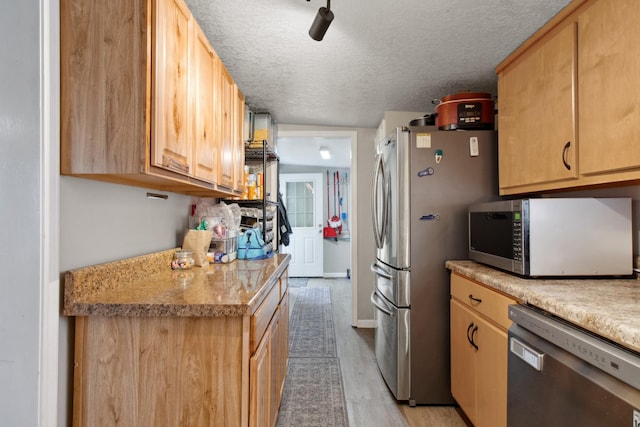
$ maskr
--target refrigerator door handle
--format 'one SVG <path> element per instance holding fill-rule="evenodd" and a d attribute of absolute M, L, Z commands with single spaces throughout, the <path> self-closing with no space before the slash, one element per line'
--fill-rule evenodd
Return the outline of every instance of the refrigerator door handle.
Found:
<path fill-rule="evenodd" d="M 370 298 L 373 305 L 379 310 L 385 314 L 391 317 L 394 317 L 394 313 L 390 310 L 385 307 L 386 303 L 380 299 L 381 298 L 377 295 L 376 291 L 373 291 Z"/>
<path fill-rule="evenodd" d="M 372 272 L 381 277 L 385 279 L 392 280 L 393 278 L 389 273 L 384 270 L 383 269 L 380 265 L 375 262 L 371 264 L 370 268 Z"/>
<path fill-rule="evenodd" d="M 387 203 L 387 182 L 382 154 L 377 154 L 372 193 L 372 209 L 372 218 L 376 248 L 381 249 L 383 245 L 383 241 L 387 218 L 387 212 L 388 208 Z M 379 194 L 377 190 L 381 179 L 383 188 L 382 198 L 382 218 L 378 218 L 378 213 L 376 209 L 378 204 L 377 196 Z"/>

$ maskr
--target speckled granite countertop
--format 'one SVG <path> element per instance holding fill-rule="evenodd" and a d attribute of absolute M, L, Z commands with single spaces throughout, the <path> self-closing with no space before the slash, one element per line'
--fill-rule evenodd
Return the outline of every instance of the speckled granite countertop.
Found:
<path fill-rule="evenodd" d="M 477 281 L 516 298 L 520 301 L 540 308 L 591 331 L 619 343 L 636 351 L 640 351 L 640 280 L 632 279 L 613 279 L 609 278 L 595 279 L 531 279 L 523 278 L 471 261 L 456 261 L 446 261 L 445 266 L 452 271 Z"/>
<path fill-rule="evenodd" d="M 195 267 L 190 270 L 171 270 L 170 265 L 175 249 L 73 270 L 65 273 L 63 314 L 69 316 L 87 316 L 91 315 L 124 316 L 243 316 L 254 312 L 288 266 L 290 259 L 289 254 L 275 254 L 272 258 L 251 261 L 237 260 L 228 264 L 212 264 L 207 267 Z"/>

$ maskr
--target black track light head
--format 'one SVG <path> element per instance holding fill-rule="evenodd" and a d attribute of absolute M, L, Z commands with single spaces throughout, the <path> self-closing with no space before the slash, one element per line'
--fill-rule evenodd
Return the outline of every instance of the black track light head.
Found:
<path fill-rule="evenodd" d="M 334 18 L 334 14 L 330 9 L 330 0 L 327 0 L 327 7 L 321 7 L 318 11 L 312 24 L 309 31 L 309 34 L 311 38 L 317 41 L 321 41 Z"/>

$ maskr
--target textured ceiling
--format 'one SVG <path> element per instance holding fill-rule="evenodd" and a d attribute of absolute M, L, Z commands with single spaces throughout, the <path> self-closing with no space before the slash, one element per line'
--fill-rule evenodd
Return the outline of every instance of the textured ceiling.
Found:
<path fill-rule="evenodd" d="M 328 126 L 377 127 L 384 111 L 434 111 L 432 100 L 463 90 L 489 92 L 496 96 L 496 83 L 495 66 L 569 2 L 564 0 L 334 0 L 330 6 L 336 17 L 321 42 L 309 38 L 308 30 L 319 7 L 327 5 L 321 0 L 185 0 L 246 98 L 247 104 L 256 112 L 269 112 L 278 123 Z"/>

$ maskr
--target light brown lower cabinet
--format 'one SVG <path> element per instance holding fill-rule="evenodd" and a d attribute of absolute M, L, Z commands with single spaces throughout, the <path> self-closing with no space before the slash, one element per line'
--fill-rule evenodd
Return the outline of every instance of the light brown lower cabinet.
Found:
<path fill-rule="evenodd" d="M 250 411 L 250 427 L 275 426 L 281 397 L 280 379 L 281 375 L 279 371 L 281 363 L 280 357 L 281 351 L 280 344 L 282 318 L 284 314 L 278 309 L 272 319 L 269 327 L 256 351 L 251 358 L 250 369 L 251 382 Z"/>
<path fill-rule="evenodd" d="M 286 370 L 288 353 L 283 343 L 288 342 L 288 283 L 286 270 L 253 315 L 233 317 L 196 317 L 88 316 L 76 318 L 73 413 L 73 427 L 132 426 L 174 427 L 249 426 L 275 426 Z"/>
<path fill-rule="evenodd" d="M 251 359 L 250 366 L 251 377 L 250 394 L 250 412 L 252 415 L 250 422 L 250 427 L 265 426 L 269 425 L 269 416 L 272 397 L 271 389 L 270 385 L 271 381 L 271 363 L 273 346 L 271 328 L 265 334 L 261 343 Z"/>
<path fill-rule="evenodd" d="M 277 379 L 275 384 L 278 388 L 279 401 L 280 401 L 284 392 L 284 388 L 288 366 L 289 338 L 289 314 L 290 310 L 289 301 L 289 296 L 288 292 L 285 292 L 281 301 L 280 306 L 281 318 L 280 316 L 279 339 L 279 354 L 278 358 L 279 362 Z"/>
<path fill-rule="evenodd" d="M 508 305 L 516 303 L 516 300 L 488 288 L 453 272 L 451 278 L 451 312 L 450 316 L 451 344 L 451 371 L 452 395 L 466 415 L 475 427 L 506 427 L 507 405 L 507 364 L 508 346 L 507 331 L 510 324 L 508 317 Z"/>

